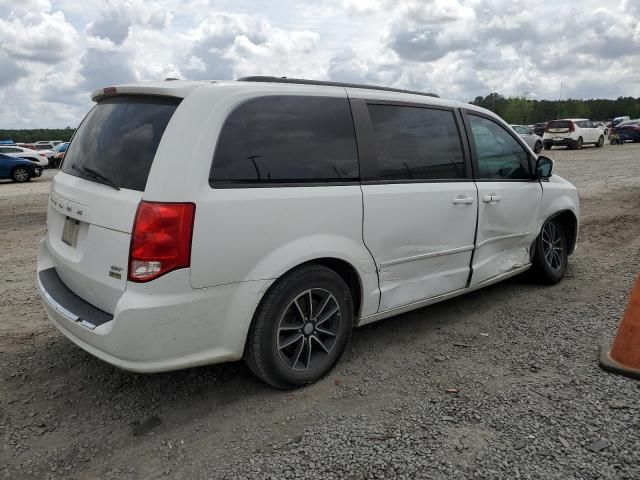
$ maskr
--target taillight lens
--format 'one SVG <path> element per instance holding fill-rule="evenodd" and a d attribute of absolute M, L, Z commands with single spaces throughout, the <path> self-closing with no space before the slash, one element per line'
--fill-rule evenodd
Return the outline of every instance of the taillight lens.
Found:
<path fill-rule="evenodd" d="M 130 248 L 129 269 L 128 280 L 135 282 L 144 282 L 152 280 L 173 270 L 189 267 L 195 207 L 194 203 L 162 203 L 142 201 L 138 207 L 134 223 Z"/>
<path fill-rule="evenodd" d="M 575 131 L 575 127 L 574 122 L 571 122 L 570 120 L 569 125 L 569 131 L 571 132 Z"/>

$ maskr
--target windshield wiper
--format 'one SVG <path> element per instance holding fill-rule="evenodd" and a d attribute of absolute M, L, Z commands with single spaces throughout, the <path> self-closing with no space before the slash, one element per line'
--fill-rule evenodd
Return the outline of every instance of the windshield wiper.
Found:
<path fill-rule="evenodd" d="M 115 184 L 115 182 L 101 173 L 89 167 L 82 166 L 78 166 L 74 163 L 71 168 L 77 170 L 94 178 L 101 181 L 100 183 L 107 185 L 117 190 L 120 190 L 120 187 Z"/>

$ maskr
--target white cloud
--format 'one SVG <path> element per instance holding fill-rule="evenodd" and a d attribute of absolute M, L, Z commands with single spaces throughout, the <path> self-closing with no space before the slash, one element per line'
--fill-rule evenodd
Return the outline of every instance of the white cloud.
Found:
<path fill-rule="evenodd" d="M 160 30 L 168 26 L 172 16 L 167 9 L 167 5 L 163 2 L 154 1 L 132 0 L 119 1 L 107 0 L 101 7 L 97 19 L 88 24 L 87 31 L 89 35 L 110 40 L 116 44 L 122 44 L 128 36 L 132 27 L 150 28 Z"/>
<path fill-rule="evenodd" d="M 77 33 L 73 26 L 66 21 L 64 14 L 60 11 L 49 13 L 25 11 L 24 5 L 20 5 L 11 11 L 7 19 L 0 19 L 0 44 L 5 53 L 16 59 L 42 62 L 43 63 L 54 64 L 64 59 L 71 51 L 77 39 Z M 49 2 L 41 2 L 43 6 Z"/>
<path fill-rule="evenodd" d="M 291 76 L 385 85 L 428 91 L 466 101 L 495 90 L 508 96 L 534 92 L 541 98 L 557 98 L 561 81 L 564 97 L 640 96 L 640 0 L 583 0 L 578 8 L 571 2 L 514 0 L 314 0 L 302 3 L 295 0 L 99 0 L 0 0 L 0 101 L 3 105 L 0 127 L 76 125 L 90 106 L 89 90 L 121 82 L 155 80 L 167 77 L 202 79 L 230 79 L 248 75 Z"/>

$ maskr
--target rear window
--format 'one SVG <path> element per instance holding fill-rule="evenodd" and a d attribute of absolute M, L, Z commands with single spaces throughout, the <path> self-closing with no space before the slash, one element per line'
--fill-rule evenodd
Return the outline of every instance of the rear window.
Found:
<path fill-rule="evenodd" d="M 349 104 L 346 98 L 299 96 L 268 96 L 251 100 L 238 107 L 228 118 L 220 134 L 211 170 L 210 181 L 217 185 L 238 185 L 288 183 L 346 182 L 357 180 L 359 176 L 358 157 L 354 129 Z"/>
<path fill-rule="evenodd" d="M 94 181 L 100 181 L 83 170 L 86 168 L 99 173 L 120 188 L 144 191 L 151 166 L 160 141 L 167 125 L 180 102 L 177 98 L 145 96 L 123 96 L 108 98 L 99 102 L 89 113 L 76 132 L 65 156 L 62 171 L 68 174 Z"/>
<path fill-rule="evenodd" d="M 558 120 L 556 121 L 552 121 L 548 122 L 547 127 L 549 129 L 569 129 L 570 127 L 571 122 L 570 121 L 562 120 Z"/>

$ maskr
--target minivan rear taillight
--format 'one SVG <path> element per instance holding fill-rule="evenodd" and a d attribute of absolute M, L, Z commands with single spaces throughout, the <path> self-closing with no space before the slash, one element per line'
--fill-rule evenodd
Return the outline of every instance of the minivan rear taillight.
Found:
<path fill-rule="evenodd" d="M 138 207 L 133 227 L 129 257 L 128 280 L 135 282 L 144 282 L 149 281 L 176 269 L 189 267 L 192 235 L 195 212 L 195 205 L 191 203 L 164 203 L 141 201 Z"/>
<path fill-rule="evenodd" d="M 571 132 L 575 131 L 575 126 L 574 122 L 570 121 L 568 122 L 569 124 L 569 131 Z"/>

